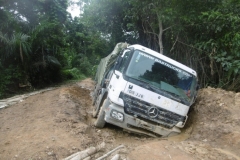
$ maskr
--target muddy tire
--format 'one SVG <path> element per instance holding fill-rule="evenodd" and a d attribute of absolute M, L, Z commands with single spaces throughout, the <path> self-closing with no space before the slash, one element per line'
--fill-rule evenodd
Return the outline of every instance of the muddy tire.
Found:
<path fill-rule="evenodd" d="M 97 101 L 97 99 L 99 95 L 99 90 L 101 89 L 100 85 L 96 85 L 93 93 L 93 97 L 92 106 L 93 104 L 94 106 Z"/>
<path fill-rule="evenodd" d="M 101 99 L 100 101 L 101 97 L 100 99 L 101 95 L 99 95 L 96 100 L 95 105 L 94 104 L 93 108 L 94 106 L 92 114 L 93 118 L 96 118 L 98 114 L 100 109 L 100 106 L 101 104 L 100 105 L 101 101 L 100 103 Z"/>
<path fill-rule="evenodd" d="M 95 126 L 95 127 L 99 128 L 103 128 L 104 127 L 106 123 L 104 119 L 105 115 L 105 112 L 103 111 L 104 105 L 107 105 L 107 99 L 105 99 L 101 107 L 100 106 L 100 110 L 96 120 L 94 124 Z"/>

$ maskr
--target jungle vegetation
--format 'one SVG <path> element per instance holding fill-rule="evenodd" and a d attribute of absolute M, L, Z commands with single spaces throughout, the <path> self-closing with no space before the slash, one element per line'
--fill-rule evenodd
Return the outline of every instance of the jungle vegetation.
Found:
<path fill-rule="evenodd" d="M 203 1 L 195 0 L 99 0 L 0 0 L 0 99 L 25 89 L 26 88 L 39 88 L 66 81 L 73 79 L 81 79 L 85 77 L 93 77 L 99 60 L 111 52 L 117 42 L 126 42 L 130 44 L 141 44 L 178 61 L 198 71 L 199 82 L 202 87 L 210 86 L 240 92 L 240 2 L 237 0 L 207 0 Z M 67 10 L 72 4 L 76 4 L 80 6 L 81 14 L 77 17 L 73 18 Z"/>

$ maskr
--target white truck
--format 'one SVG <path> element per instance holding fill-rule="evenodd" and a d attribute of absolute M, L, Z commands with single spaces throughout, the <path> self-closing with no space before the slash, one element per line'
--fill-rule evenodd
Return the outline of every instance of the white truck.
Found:
<path fill-rule="evenodd" d="M 106 122 L 120 127 L 131 132 L 149 135 L 154 137 L 160 135 L 164 137 L 175 135 L 181 132 L 179 128 L 183 128 L 188 118 L 188 111 L 196 99 L 198 87 L 197 82 L 197 75 L 194 70 L 178 62 L 141 45 L 129 45 L 125 43 L 118 43 L 112 53 L 101 60 L 95 78 L 96 84 L 93 96 L 93 104 L 94 106 L 93 115 L 96 119 L 95 126 L 99 128 L 103 128 Z"/>

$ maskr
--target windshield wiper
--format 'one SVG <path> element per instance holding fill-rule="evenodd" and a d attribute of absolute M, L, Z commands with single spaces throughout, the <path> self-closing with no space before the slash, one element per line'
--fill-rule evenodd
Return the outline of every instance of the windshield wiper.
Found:
<path fill-rule="evenodd" d="M 152 86 L 151 83 L 149 83 L 140 79 L 131 77 L 128 78 L 130 78 L 134 81 L 137 82 L 138 85 L 146 89 L 154 92 L 167 97 L 176 101 L 180 102 L 184 104 L 188 104 L 188 101 L 184 98 L 174 93 L 161 89 L 157 87 Z"/>
<path fill-rule="evenodd" d="M 173 99 L 177 100 L 177 101 L 182 103 L 188 105 L 189 103 L 187 99 L 188 98 L 185 98 L 175 93 L 174 93 L 167 91 L 166 92 L 168 93 L 172 95 L 170 96 L 174 96 Z M 177 97 L 178 97 L 178 98 L 177 99 Z"/>
<path fill-rule="evenodd" d="M 168 92 L 159 88 L 155 87 L 154 87 L 147 82 L 137 78 L 129 77 L 133 80 L 138 82 L 142 82 L 137 84 L 142 87 L 151 91 L 153 91 L 159 94 L 163 95 L 172 99 L 174 99 L 174 97 L 169 93 L 171 92 Z"/>
<path fill-rule="evenodd" d="M 161 90 L 163 93 L 163 95 L 171 99 L 173 99 L 179 102 L 182 100 L 176 97 L 180 97 L 176 94 L 165 90 Z"/>
<path fill-rule="evenodd" d="M 136 78 L 129 77 L 132 79 L 136 81 L 140 82 L 142 83 L 138 83 L 138 85 L 144 88 L 149 90 L 153 91 L 156 90 L 152 88 L 148 83 L 149 82 L 146 82 L 140 79 Z"/>

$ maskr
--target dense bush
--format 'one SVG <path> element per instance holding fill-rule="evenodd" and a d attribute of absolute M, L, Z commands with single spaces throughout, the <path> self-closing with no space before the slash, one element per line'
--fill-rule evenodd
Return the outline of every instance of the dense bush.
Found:
<path fill-rule="evenodd" d="M 183 63 L 197 70 L 201 86 L 208 86 L 221 87 L 229 90 L 240 91 L 240 35 L 239 31 L 240 17 L 240 3 L 235 0 L 214 1 L 172 0 L 167 1 L 155 0 L 130 0 L 126 1 L 122 0 L 93 0 L 89 1 L 83 0 L 79 0 L 78 4 L 85 5 L 81 7 L 83 12 L 80 17 L 76 17 L 73 19 L 67 11 L 68 5 L 75 2 L 66 0 L 53 1 L 37 0 L 23 0 L 19 1 L 15 0 L 5 1 L 0 1 L 0 94 L 0 98 L 11 92 L 19 91 L 18 84 L 20 83 L 25 84 L 30 82 L 33 88 L 37 88 L 71 79 L 80 79 L 84 77 L 94 76 L 97 65 L 101 59 L 111 52 L 117 42 L 127 42 L 130 44 L 138 43 L 162 53 Z"/>
<path fill-rule="evenodd" d="M 63 79 L 63 80 L 67 81 L 65 80 L 80 80 L 86 78 L 86 76 L 80 72 L 80 70 L 76 68 L 71 68 L 73 69 L 66 69 L 61 71 L 61 75 Z"/>
<path fill-rule="evenodd" d="M 19 83 L 23 83 L 23 76 L 21 74 L 21 70 L 20 72 L 19 67 L 17 67 L 10 65 L 9 67 L 5 68 L 4 69 L 2 65 L 1 64 L 0 62 L 0 93 L 0 98 L 6 97 L 9 94 L 15 93 L 15 92 L 18 87 Z"/>

